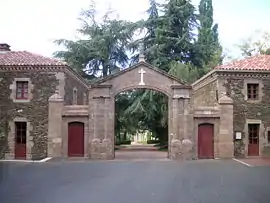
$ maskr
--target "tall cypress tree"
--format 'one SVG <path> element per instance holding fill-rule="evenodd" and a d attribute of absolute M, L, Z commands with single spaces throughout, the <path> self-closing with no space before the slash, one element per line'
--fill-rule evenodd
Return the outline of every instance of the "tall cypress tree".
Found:
<path fill-rule="evenodd" d="M 196 43 L 196 50 L 198 51 L 197 55 L 199 60 L 197 65 L 201 66 L 202 67 L 212 68 L 215 66 L 219 65 L 222 61 L 222 49 L 220 43 L 219 44 L 218 24 L 213 24 L 213 9 L 212 0 L 201 0 L 199 6 L 199 17 L 198 15 L 200 25 L 198 31 L 198 39 Z M 204 72 L 201 73 L 204 74 Z"/>

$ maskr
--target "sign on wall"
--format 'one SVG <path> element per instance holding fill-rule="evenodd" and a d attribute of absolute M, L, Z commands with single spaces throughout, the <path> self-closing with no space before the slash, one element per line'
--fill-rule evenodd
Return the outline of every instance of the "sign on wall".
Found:
<path fill-rule="evenodd" d="M 240 132 L 236 132 L 236 136 L 235 139 L 237 140 L 241 140 L 242 138 L 242 133 Z"/>

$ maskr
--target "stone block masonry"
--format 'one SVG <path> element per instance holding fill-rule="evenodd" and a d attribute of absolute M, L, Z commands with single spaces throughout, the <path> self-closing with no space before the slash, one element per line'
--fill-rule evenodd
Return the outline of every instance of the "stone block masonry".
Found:
<path fill-rule="evenodd" d="M 25 119 L 29 124 L 29 139 L 27 140 L 31 153 L 27 155 L 27 158 L 35 160 L 40 159 L 47 157 L 47 145 L 48 123 L 48 100 L 50 96 L 54 93 L 58 82 L 54 73 L 41 73 L 37 74 L 37 72 L 18 72 L 0 72 L 0 78 L 2 78 L 0 82 L 0 107 L 1 111 L 0 122 L 0 127 L 5 133 L 4 143 L 5 149 L 5 154 L 6 158 L 14 158 L 14 142 L 15 144 L 14 135 L 11 131 L 13 128 L 14 119 Z M 33 89 L 31 89 L 32 99 L 28 102 L 17 102 L 12 100 L 10 95 L 12 90 L 10 88 L 11 84 L 13 84 L 15 78 L 28 78 L 32 85 L 33 85 Z"/>

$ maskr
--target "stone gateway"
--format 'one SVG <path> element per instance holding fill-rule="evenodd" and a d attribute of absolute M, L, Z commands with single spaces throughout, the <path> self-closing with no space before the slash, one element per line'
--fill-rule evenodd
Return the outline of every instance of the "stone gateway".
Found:
<path fill-rule="evenodd" d="M 114 159 L 115 127 L 115 96 L 121 92 L 128 90 L 141 88 L 154 90 L 165 94 L 168 98 L 168 125 L 169 159 L 182 160 L 205 158 L 231 158 L 235 156 L 243 156 L 256 155 L 261 156 L 267 147 L 263 134 L 267 132 L 269 123 L 263 122 L 256 113 L 256 120 L 253 114 L 243 120 L 247 125 L 236 125 L 239 121 L 234 113 L 241 111 L 240 106 L 236 104 L 236 90 L 233 85 L 240 84 L 242 89 L 241 95 L 249 101 L 250 97 L 259 99 L 256 104 L 264 99 L 261 89 L 263 85 L 268 86 L 258 78 L 251 83 L 240 70 L 236 75 L 235 70 L 228 71 L 219 66 L 201 79 L 190 85 L 156 68 L 144 61 L 142 55 L 138 64 L 102 79 L 91 85 L 82 78 L 63 62 L 26 52 L 15 52 L 10 50 L 8 44 L 0 44 L 0 67 L 0 129 L 1 157 L 7 159 L 41 159 L 47 157 L 85 157 L 91 159 Z M 236 131 L 242 135 L 241 139 L 236 139 L 235 135 Z M 258 84 L 260 86 L 253 85 L 251 94 L 250 84 Z M 270 71 L 270 59 L 268 55 L 269 66 Z M 269 73 L 260 73 L 266 75 Z"/>

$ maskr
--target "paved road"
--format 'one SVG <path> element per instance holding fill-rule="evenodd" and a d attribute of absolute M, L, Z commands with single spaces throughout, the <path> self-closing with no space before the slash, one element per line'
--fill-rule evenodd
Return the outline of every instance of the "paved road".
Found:
<path fill-rule="evenodd" d="M 210 160 L 183 162 L 161 161 L 155 160 L 149 161 L 146 160 L 142 161 L 120 161 L 94 162 L 78 161 L 54 162 L 34 164 L 19 164 L 5 163 L 2 167 L 2 171 L 4 175 L 0 187 L 1 187 L 0 202 L 3 203 L 139 203 L 245 203 L 270 203 L 270 197 L 269 187 L 270 179 L 270 167 L 258 167 L 250 168 L 233 161 Z"/>
<path fill-rule="evenodd" d="M 158 151 L 139 150 L 139 151 L 127 149 L 125 150 L 119 150 L 115 151 L 115 158 L 118 160 L 130 160 L 147 159 L 154 160 L 159 159 L 159 160 L 163 159 L 167 159 L 168 156 L 168 152 Z"/>

